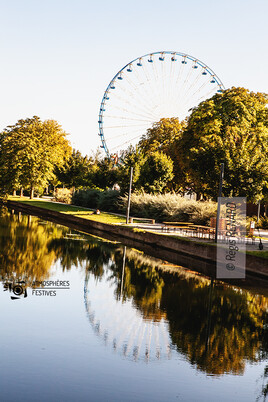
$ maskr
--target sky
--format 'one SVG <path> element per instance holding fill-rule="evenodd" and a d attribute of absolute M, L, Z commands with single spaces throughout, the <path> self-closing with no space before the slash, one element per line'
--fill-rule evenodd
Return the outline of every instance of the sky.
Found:
<path fill-rule="evenodd" d="M 98 114 L 102 97 L 107 86 L 113 77 L 122 67 L 135 58 L 148 53 L 166 50 L 181 52 L 195 56 L 213 69 L 226 87 L 241 86 L 254 91 L 268 92 L 267 18 L 268 12 L 268 0 L 227 0 L 223 1 L 195 0 L 143 0 L 127 1 L 117 0 L 100 2 L 89 0 L 0 0 L 0 50 L 1 54 L 0 73 L 0 131 L 8 125 L 16 124 L 17 120 L 38 115 L 42 120 L 49 119 L 57 120 L 68 134 L 71 145 L 85 155 L 91 155 L 101 144 L 98 134 Z"/>

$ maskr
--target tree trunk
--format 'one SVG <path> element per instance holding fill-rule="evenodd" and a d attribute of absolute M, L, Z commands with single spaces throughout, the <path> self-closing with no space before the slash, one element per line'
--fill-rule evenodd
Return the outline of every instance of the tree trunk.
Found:
<path fill-rule="evenodd" d="M 34 197 L 34 187 L 31 187 L 30 194 L 30 199 L 33 199 Z"/>
<path fill-rule="evenodd" d="M 23 197 L 23 187 L 21 187 L 20 190 L 20 197 Z"/>
<path fill-rule="evenodd" d="M 13 190 L 13 196 L 16 196 L 16 190 Z"/>

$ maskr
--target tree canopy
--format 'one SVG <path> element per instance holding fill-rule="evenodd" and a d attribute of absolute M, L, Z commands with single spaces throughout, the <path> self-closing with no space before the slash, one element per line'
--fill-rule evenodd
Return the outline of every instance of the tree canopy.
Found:
<path fill-rule="evenodd" d="M 178 190 L 185 185 L 185 179 L 179 163 L 178 164 L 177 150 L 174 146 L 175 142 L 180 140 L 181 136 L 187 125 L 187 120 L 181 121 L 177 118 L 173 117 L 174 118 L 162 118 L 157 122 L 153 124 L 152 128 L 149 128 L 146 133 L 142 137 L 138 145 L 139 149 L 143 151 L 146 154 L 157 152 L 162 152 L 169 156 L 173 163 L 173 171 L 174 179 L 172 182 L 172 190 Z"/>
<path fill-rule="evenodd" d="M 127 192 L 129 185 L 130 166 L 134 167 L 133 180 L 133 189 L 138 191 L 141 190 L 150 193 L 155 193 L 160 192 L 167 187 L 170 182 L 173 178 L 173 163 L 170 157 L 163 152 L 158 151 L 150 152 L 147 155 L 139 146 L 135 148 L 130 147 L 125 154 L 121 165 L 118 170 L 117 175 L 118 182 L 122 193 Z"/>
<path fill-rule="evenodd" d="M 69 142 L 66 137 L 67 135 L 57 121 L 51 120 L 45 120 L 43 123 L 39 117 L 35 116 L 24 120 L 19 120 L 15 125 L 9 126 L 0 134 L 0 162 L 1 186 L 5 192 L 22 187 L 31 189 L 31 197 L 35 187 L 44 187 L 55 177 L 54 170 L 56 166 L 60 167 L 69 156 L 71 152 L 71 148 Z"/>
<path fill-rule="evenodd" d="M 175 144 L 177 152 L 178 161 L 183 171 L 189 177 L 189 185 L 195 192 L 204 194 L 209 197 L 216 198 L 220 171 L 220 165 L 223 161 L 225 165 L 224 186 L 223 192 L 225 196 L 247 196 L 249 200 L 256 201 L 264 198 L 264 194 L 267 190 L 268 176 L 268 96 L 261 93 L 255 93 L 243 88 L 231 88 L 203 102 L 193 110 L 189 118 L 187 127 Z"/>
<path fill-rule="evenodd" d="M 78 188 L 80 187 L 87 186 L 90 180 L 90 176 L 92 169 L 93 162 L 92 158 L 87 156 L 83 156 L 78 150 L 73 149 L 72 153 L 66 161 L 62 167 L 56 167 L 55 173 L 59 181 L 63 184 L 68 187 L 74 187 Z"/>

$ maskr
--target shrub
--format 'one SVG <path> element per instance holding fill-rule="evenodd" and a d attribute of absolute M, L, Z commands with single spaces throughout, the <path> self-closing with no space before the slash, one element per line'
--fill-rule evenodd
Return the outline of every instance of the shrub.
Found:
<path fill-rule="evenodd" d="M 73 189 L 61 188 L 56 188 L 54 195 L 54 200 L 58 202 L 67 203 L 65 204 L 70 204 L 72 200 Z"/>
<path fill-rule="evenodd" d="M 99 201 L 101 190 L 95 189 L 88 189 L 84 190 L 78 190 L 74 192 L 72 199 L 72 204 L 76 205 L 90 208 L 94 209 L 99 208 Z"/>
<path fill-rule="evenodd" d="M 120 192 L 116 190 L 108 190 L 106 191 L 102 191 L 99 196 L 99 209 L 109 212 L 118 212 L 119 210 L 118 201 L 120 196 Z"/>
<path fill-rule="evenodd" d="M 74 192 L 72 199 L 72 203 L 75 205 L 81 206 L 94 209 L 98 208 L 98 209 L 109 212 L 118 212 L 118 205 L 119 191 L 114 190 L 110 190 L 90 189 L 84 190 L 78 190 Z"/>
<path fill-rule="evenodd" d="M 205 202 L 190 200 L 184 198 L 178 195 L 174 194 L 153 195 L 149 194 L 133 194 L 131 198 L 131 215 L 147 218 L 155 219 L 159 221 L 179 221 L 192 222 L 205 225 L 209 224 L 210 218 L 216 215 L 217 204 L 214 202 Z M 121 209 L 125 212 L 127 204 L 127 196 L 125 196 L 120 198 Z"/>

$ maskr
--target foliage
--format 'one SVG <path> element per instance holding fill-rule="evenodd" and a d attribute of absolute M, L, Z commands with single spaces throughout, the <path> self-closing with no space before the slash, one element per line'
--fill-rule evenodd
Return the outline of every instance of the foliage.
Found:
<path fill-rule="evenodd" d="M 180 352 L 199 369 L 207 373 L 220 375 L 226 373 L 243 374 L 245 366 L 245 361 L 256 362 L 261 357 L 261 343 L 267 319 L 267 299 L 259 295 L 255 295 L 243 290 L 224 284 L 208 284 L 200 283 L 198 279 L 196 277 L 186 280 L 172 281 L 172 286 L 164 287 L 161 308 L 167 311 L 167 318 L 170 324 L 170 333 L 172 341 Z"/>
<path fill-rule="evenodd" d="M 92 167 L 93 163 L 92 158 L 87 156 L 83 157 L 81 153 L 77 150 L 73 149 L 72 153 L 68 159 L 62 167 L 56 168 L 55 172 L 56 176 L 60 182 L 69 188 L 73 187 L 80 188 L 78 187 L 88 186 L 90 181 L 90 176 L 92 172 Z"/>
<path fill-rule="evenodd" d="M 148 155 L 144 163 L 141 167 L 140 176 L 138 183 L 140 188 L 146 192 L 151 193 L 159 193 L 163 191 L 167 185 L 174 177 L 173 172 L 173 163 L 170 157 L 162 152 L 157 151 Z"/>
<path fill-rule="evenodd" d="M 85 207 L 94 209 L 98 208 L 99 204 L 99 199 L 101 191 L 102 190 L 94 189 L 87 189 L 85 190 L 77 190 L 73 193 L 72 200 L 72 204 Z"/>
<path fill-rule="evenodd" d="M 216 213 L 216 203 L 212 202 L 203 202 L 191 200 L 188 200 L 176 194 L 160 194 L 156 195 L 148 194 L 132 194 L 131 201 L 131 215 L 141 217 L 155 219 L 159 221 L 186 221 L 193 222 L 197 224 L 208 224 L 211 217 L 214 217 Z M 126 209 L 127 201 L 127 196 L 121 198 L 121 207 L 123 211 Z"/>
<path fill-rule="evenodd" d="M 186 125 L 186 121 L 181 122 L 176 118 L 161 118 L 159 122 L 154 123 L 152 127 L 148 129 L 146 134 L 142 136 L 142 137 L 138 144 L 139 148 L 143 150 L 143 152 L 147 153 L 159 151 L 163 152 L 171 156 L 173 143 L 180 138 L 184 129 Z"/>
<path fill-rule="evenodd" d="M 139 190 L 139 181 L 141 172 L 141 168 L 145 161 L 145 155 L 138 147 L 134 148 L 135 147 L 130 146 L 125 152 L 122 158 L 122 160 L 117 172 L 117 181 L 120 187 L 120 190 L 122 194 L 128 193 L 129 189 L 130 173 L 130 168 L 133 167 L 133 171 L 132 190 Z"/>
<path fill-rule="evenodd" d="M 174 179 L 171 183 L 172 189 L 176 191 L 180 189 L 184 186 L 185 188 L 185 175 L 184 175 L 177 157 L 177 148 L 173 145 L 180 140 L 181 136 L 187 125 L 187 121 L 185 120 L 181 122 L 176 118 L 163 118 L 157 122 L 153 124 L 153 127 L 148 129 L 146 134 L 142 136 L 138 146 L 146 155 L 153 152 L 159 151 L 164 153 L 170 157 L 173 163 L 173 169 Z"/>
<path fill-rule="evenodd" d="M 56 257 L 54 250 L 49 247 L 52 239 L 57 236 L 62 235 L 64 231 L 67 233 L 68 229 L 63 227 L 55 229 L 55 224 L 39 225 L 38 218 L 21 215 L 7 215 L 1 217 L 0 236 L 1 240 L 0 245 L 0 262 L 1 266 L 0 277 L 2 281 L 9 280 L 31 282 L 46 280 L 49 276 L 49 270 L 51 266 L 55 261 Z"/>
<path fill-rule="evenodd" d="M 113 187 L 117 181 L 117 170 L 112 160 L 108 158 L 103 158 L 105 159 L 97 160 L 95 164 L 90 175 L 89 176 L 89 180 L 91 184 L 92 182 L 93 187 L 101 188 L 106 190 Z"/>
<path fill-rule="evenodd" d="M 163 152 L 155 151 L 147 154 L 137 147 L 136 148 L 130 147 L 125 154 L 122 160 L 122 163 L 118 170 L 117 179 L 122 194 L 128 192 L 130 176 L 130 168 L 133 167 L 133 174 L 132 189 L 138 191 L 145 191 L 151 193 L 156 193 L 164 190 L 173 178 L 173 163 L 170 157 L 169 157 Z"/>
<path fill-rule="evenodd" d="M 268 175 L 268 98 L 266 94 L 250 92 L 243 88 L 231 88 L 220 94 L 216 94 L 210 99 L 203 102 L 194 109 L 188 121 L 188 125 L 180 139 L 176 141 L 178 160 L 184 173 L 188 176 L 190 188 L 196 192 L 215 199 L 217 195 L 220 170 L 220 164 L 224 161 L 225 167 L 223 192 L 225 196 L 247 196 L 249 200 L 256 201 L 264 197 L 264 193 L 267 189 Z"/>
<path fill-rule="evenodd" d="M 33 196 L 33 191 L 34 187 L 44 187 L 48 185 L 49 181 L 55 178 L 54 170 L 56 166 L 60 167 L 69 156 L 71 149 L 65 133 L 57 122 L 53 120 L 47 120 L 42 122 L 38 116 L 24 120 L 19 120 L 15 125 L 7 127 L 0 135 L 0 160 L 1 186 L 5 192 L 22 187 L 31 189 L 31 196 Z"/>
<path fill-rule="evenodd" d="M 118 212 L 118 201 L 120 194 L 118 191 L 114 190 L 86 189 L 88 190 L 79 190 L 74 193 L 72 199 L 73 204 L 82 206 L 94 209 L 98 208 L 98 209 L 110 212 Z"/>
<path fill-rule="evenodd" d="M 56 202 L 63 202 L 61 203 L 71 204 L 73 192 L 74 192 L 74 189 L 60 188 L 56 188 L 54 195 L 54 198 Z"/>
<path fill-rule="evenodd" d="M 249 226 L 251 221 L 254 221 L 255 223 L 255 228 L 266 229 L 268 229 L 268 217 L 266 216 L 260 216 L 259 221 L 257 216 L 252 216 L 247 218 L 247 226 Z"/>

